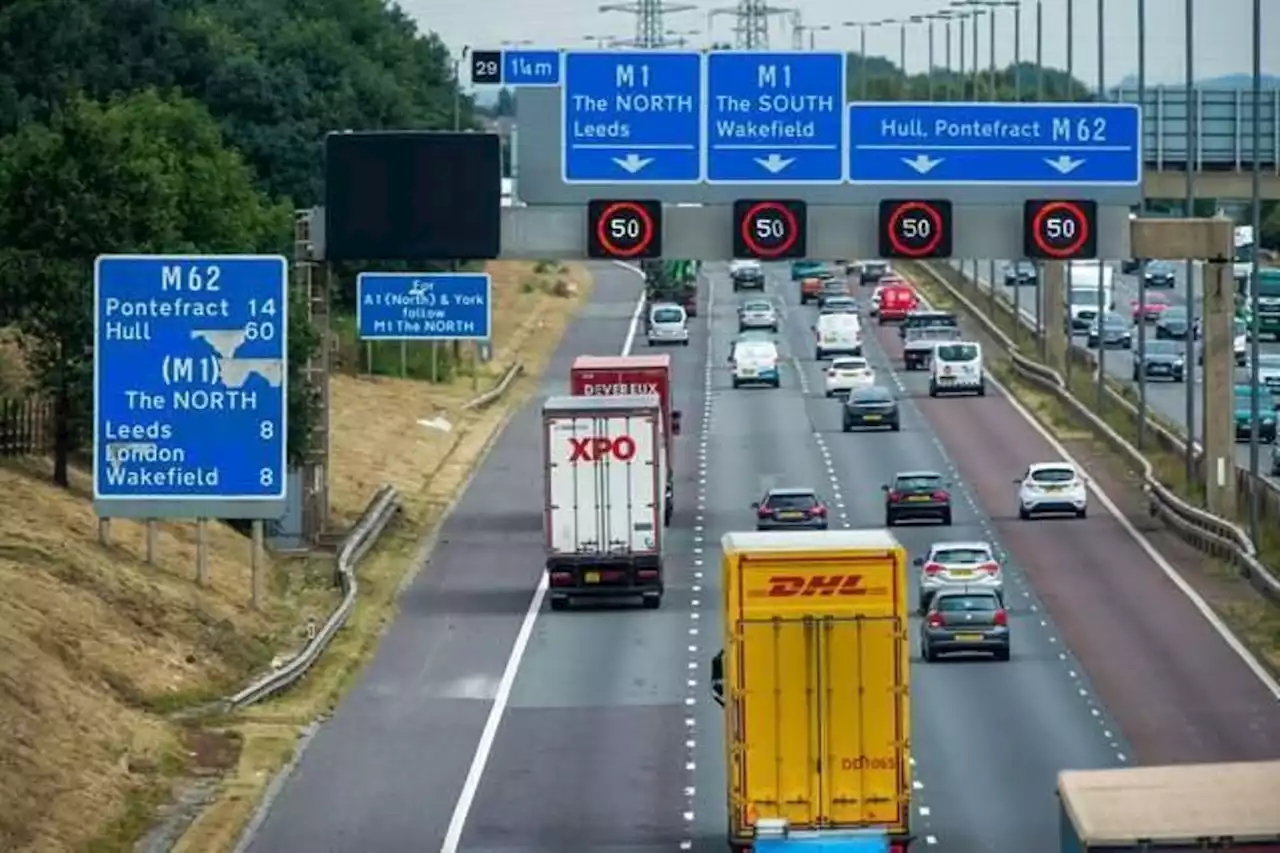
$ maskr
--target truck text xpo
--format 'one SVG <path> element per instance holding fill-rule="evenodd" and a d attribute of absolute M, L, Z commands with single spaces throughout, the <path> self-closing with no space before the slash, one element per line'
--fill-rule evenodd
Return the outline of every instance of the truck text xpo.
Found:
<path fill-rule="evenodd" d="M 569 437 L 570 449 L 570 463 L 588 462 L 593 463 L 608 457 L 624 462 L 632 460 L 637 453 L 637 445 L 634 439 L 626 435 L 622 435 L 613 438 L 602 436 L 578 438 Z"/>

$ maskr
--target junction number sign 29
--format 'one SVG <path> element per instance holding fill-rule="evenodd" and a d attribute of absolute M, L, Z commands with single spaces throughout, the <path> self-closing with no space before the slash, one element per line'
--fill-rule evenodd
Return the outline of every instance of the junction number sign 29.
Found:
<path fill-rule="evenodd" d="M 804 258 L 807 251 L 807 204 L 800 200 L 761 200 L 747 199 L 735 201 L 733 221 L 733 257 L 766 260 Z"/>
<path fill-rule="evenodd" d="M 950 200 L 913 200 L 887 199 L 881 201 L 879 208 L 879 253 L 881 258 L 896 258 L 917 259 L 950 257 L 952 250 L 952 209 Z"/>
<path fill-rule="evenodd" d="M 1024 255 L 1029 258 L 1047 260 L 1094 259 L 1097 255 L 1097 202 L 1090 200 L 1027 200 L 1024 206 Z"/>
<path fill-rule="evenodd" d="M 591 200 L 588 204 L 587 229 L 587 256 L 594 259 L 647 259 L 662 257 L 662 202 L 651 200 Z"/>

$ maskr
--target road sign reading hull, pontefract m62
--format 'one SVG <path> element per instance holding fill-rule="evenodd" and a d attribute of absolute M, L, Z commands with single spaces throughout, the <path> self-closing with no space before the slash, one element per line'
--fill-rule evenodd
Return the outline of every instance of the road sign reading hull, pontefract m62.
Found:
<path fill-rule="evenodd" d="M 357 330 L 361 340 L 487 340 L 491 333 L 491 277 L 484 273 L 457 273 L 425 272 L 413 273 L 365 272 L 357 275 Z"/>
<path fill-rule="evenodd" d="M 103 255 L 94 264 L 94 507 L 102 517 L 191 518 L 278 518 L 285 511 L 287 435 L 288 270 L 286 258 L 275 256 L 139 256 Z"/>

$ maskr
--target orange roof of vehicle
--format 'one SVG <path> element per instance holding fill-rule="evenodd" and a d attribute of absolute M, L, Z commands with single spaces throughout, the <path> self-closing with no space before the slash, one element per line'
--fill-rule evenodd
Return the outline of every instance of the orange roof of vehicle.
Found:
<path fill-rule="evenodd" d="M 670 369 L 671 359 L 670 354 L 659 354 L 647 355 L 611 356 L 581 355 L 576 357 L 572 365 L 572 369 L 608 369 L 662 367 Z"/>

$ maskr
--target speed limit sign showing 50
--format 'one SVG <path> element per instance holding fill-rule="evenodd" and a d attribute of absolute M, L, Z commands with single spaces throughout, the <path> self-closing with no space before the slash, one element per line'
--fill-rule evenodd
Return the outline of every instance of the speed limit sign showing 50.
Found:
<path fill-rule="evenodd" d="M 654 200 L 592 200 L 588 202 L 587 234 L 587 256 L 594 259 L 645 259 L 662 257 L 662 203 Z"/>
<path fill-rule="evenodd" d="M 1093 259 L 1097 257 L 1097 202 L 1092 200 L 1027 200 L 1024 206 L 1024 255 L 1029 258 L 1047 260 Z"/>
<path fill-rule="evenodd" d="M 807 251 L 807 204 L 799 200 L 748 200 L 735 200 L 733 222 L 733 257 L 765 260 L 803 258 Z"/>
<path fill-rule="evenodd" d="M 881 257 L 914 259 L 950 257 L 952 250 L 952 209 L 950 200 L 902 200 L 886 199 L 879 203 L 879 252 Z"/>

